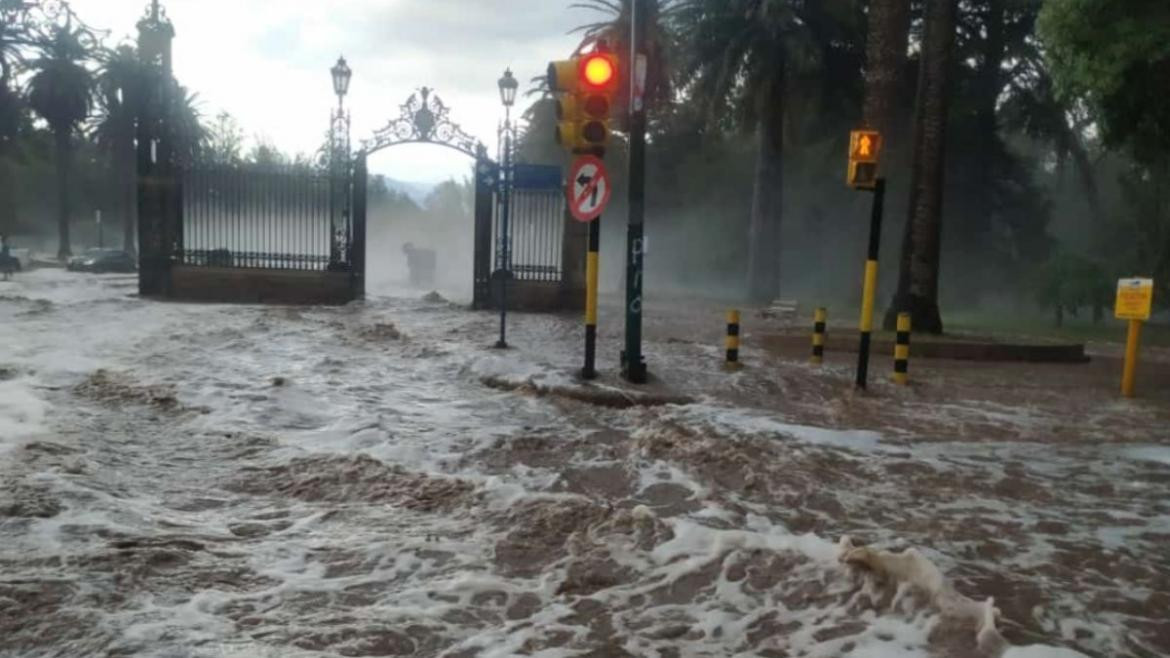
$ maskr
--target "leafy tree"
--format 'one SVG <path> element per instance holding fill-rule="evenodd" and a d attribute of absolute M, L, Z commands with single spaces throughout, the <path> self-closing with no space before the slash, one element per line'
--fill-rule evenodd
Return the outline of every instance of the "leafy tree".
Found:
<path fill-rule="evenodd" d="M 1105 269 L 1095 262 L 1083 257 L 1064 252 L 1053 255 L 1037 272 L 1036 301 L 1042 307 L 1053 311 L 1055 326 L 1063 326 L 1065 312 L 1076 318 L 1083 307 L 1091 307 L 1093 320 L 1098 323 L 1103 320 L 1113 292 L 1113 283 Z"/>
<path fill-rule="evenodd" d="M 1134 159 L 1131 168 L 1121 179 L 1123 199 L 1128 211 L 1123 219 L 1109 227 L 1110 257 L 1122 260 L 1131 270 L 1125 274 L 1142 273 L 1155 276 L 1161 299 L 1170 294 L 1170 195 L 1166 189 L 1170 174 L 1170 99 L 1164 91 L 1170 87 L 1170 4 L 1153 0 L 1138 0 L 1123 3 L 1104 0 L 1050 0 L 1039 14 L 1038 29 L 1047 50 L 1047 63 L 1058 94 L 1067 103 L 1086 106 L 1107 147 L 1124 150 Z"/>
<path fill-rule="evenodd" d="M 1170 99 L 1164 91 L 1170 87 L 1170 3 L 1154 0 L 1119 2 L 1115 0 L 1049 0 L 1040 13 L 1039 30 L 1047 48 L 1048 62 L 1059 92 L 1065 99 L 1085 99 L 1098 119 L 1107 145 L 1129 147 L 1140 162 L 1162 159 L 1170 149 Z"/>
<path fill-rule="evenodd" d="M 250 163 L 266 169 L 276 169 L 289 164 L 289 159 L 270 139 L 265 136 L 258 136 L 253 147 L 246 157 L 246 161 Z"/>
<path fill-rule="evenodd" d="M 235 119 L 228 112 L 221 112 L 208 130 L 206 158 L 213 164 L 239 164 L 243 159 L 243 153 L 244 133 Z"/>
<path fill-rule="evenodd" d="M 83 63 L 89 56 L 80 39 L 81 31 L 74 29 L 68 24 L 55 28 L 51 41 L 41 50 L 40 55 L 31 65 L 34 73 L 28 84 L 29 102 L 33 110 L 48 123 L 54 135 L 58 190 L 58 206 L 59 258 L 64 259 L 71 255 L 69 230 L 70 208 L 70 179 L 74 149 L 73 136 L 80 124 L 88 117 L 93 101 L 93 75 Z"/>

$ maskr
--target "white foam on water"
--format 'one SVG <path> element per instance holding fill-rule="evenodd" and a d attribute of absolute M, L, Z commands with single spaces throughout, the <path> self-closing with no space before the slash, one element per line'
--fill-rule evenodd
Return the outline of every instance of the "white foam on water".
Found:
<path fill-rule="evenodd" d="M 47 432 L 46 418 L 50 413 L 51 405 L 36 394 L 31 382 L 26 377 L 9 381 L 0 381 L 0 457 L 20 444 L 24 441 Z"/>
<path fill-rule="evenodd" d="M 1122 456 L 1136 461 L 1153 463 L 1170 466 L 1170 446 L 1150 445 L 1145 446 L 1134 446 L 1126 448 L 1121 451 Z"/>
<path fill-rule="evenodd" d="M 1002 658 L 1088 658 L 1085 654 L 1064 648 L 1060 648 L 1042 645 L 1031 645 L 1022 647 L 1011 647 L 1004 653 Z"/>
<path fill-rule="evenodd" d="M 847 449 L 860 452 L 881 450 L 882 435 L 876 432 L 860 430 L 836 430 L 789 423 L 776 414 L 743 408 L 722 406 L 711 402 L 674 407 L 664 417 L 677 422 L 686 422 L 696 425 L 708 425 L 721 433 L 735 435 L 761 435 L 789 439 L 812 445 Z"/>
<path fill-rule="evenodd" d="M 133 449 L 94 432 L 91 448 L 105 457 L 98 481 L 48 472 L 29 479 L 65 499 L 65 510 L 51 519 L 35 519 L 0 549 L 6 559 L 27 554 L 110 559 L 109 537 L 155 537 L 180 532 L 203 532 L 208 549 L 191 558 L 206 561 L 183 576 L 222 562 L 264 582 L 238 592 L 227 582 L 155 582 L 161 592 L 136 596 L 120 611 L 102 612 L 102 626 L 138 644 L 138 655 L 175 655 L 173 648 L 204 642 L 211 655 L 286 656 L 314 655 L 278 638 L 291 631 L 326 632 L 339 616 L 351 616 L 350 629 L 374 624 L 425 625 L 461 647 L 483 647 L 482 655 L 578 656 L 589 629 L 564 621 L 580 598 L 556 593 L 575 554 L 528 578 L 498 574 L 493 551 L 508 528 L 494 528 L 482 515 L 499 516 L 531 503 L 594 505 L 577 494 L 542 493 L 562 469 L 519 466 L 485 475 L 471 456 L 495 442 L 528 434 L 578 437 L 548 400 L 487 389 L 477 382 L 485 378 L 538 387 L 582 386 L 563 368 L 532 362 L 527 354 L 498 355 L 449 340 L 453 354 L 422 361 L 401 356 L 402 342 L 344 344 L 349 325 L 387 318 L 351 317 L 362 309 L 302 312 L 304 319 L 286 320 L 278 312 L 198 306 L 92 305 L 88 284 L 41 294 L 66 308 L 57 318 L 21 318 L 19 363 L 37 371 L 35 377 L 0 383 L 0 422 L 15 422 L 3 403 L 14 399 L 23 432 L 43 431 L 55 412 L 39 394 L 38 381 L 69 384 L 71 378 L 101 366 L 176 385 L 183 404 L 209 407 L 208 413 L 156 421 L 144 446 Z M 640 527 L 665 525 L 674 535 L 648 551 L 623 534 L 577 528 L 636 576 L 588 596 L 608 607 L 625 650 L 640 656 L 675 647 L 681 655 L 712 656 L 772 648 L 797 656 L 923 657 L 938 614 L 908 609 L 872 610 L 848 567 L 839 563 L 840 546 L 818 535 L 794 533 L 728 494 L 729 506 L 717 505 L 703 480 L 683 465 L 644 457 L 631 466 L 638 489 L 667 481 L 685 488 L 702 505 L 695 513 L 658 521 L 646 505 L 627 512 Z M 246 467 L 263 474 L 294 459 L 367 454 L 394 466 L 425 474 L 454 474 L 475 484 L 475 505 L 467 509 L 418 513 L 389 504 L 302 502 L 290 497 L 257 498 L 229 493 L 215 477 L 200 470 L 223 458 L 199 454 L 200 432 L 253 431 L 275 443 L 227 468 Z M 781 415 L 708 403 L 634 411 L 596 411 L 599 426 L 636 431 L 650 417 L 736 438 L 764 437 L 827 450 L 887 457 L 879 433 L 831 430 L 790 423 Z M 509 604 L 524 596 L 538 599 L 537 612 L 523 620 L 463 622 L 450 616 L 484 607 L 472 598 L 502 592 Z M 767 591 L 754 590 L 728 571 L 760 555 L 782 557 L 780 582 Z M 191 491 L 137 478 L 179 453 L 209 460 L 193 462 Z M 948 603 L 965 606 L 938 565 L 952 563 L 924 551 L 909 582 L 952 597 Z M 1001 500 L 937 502 L 939 513 L 958 517 L 983 507 L 982 519 L 1020 520 Z M 744 649 L 753 624 L 772 614 L 797 628 L 771 637 L 769 645 Z M 283 512 L 267 536 L 231 537 L 231 525 Z M 1007 658 L 1070 658 L 1081 654 L 1046 646 L 1008 648 Z M 223 499 L 220 509 L 171 509 L 169 497 L 202 495 Z M 952 467 L 983 449 L 955 446 L 921 451 Z M 258 625 L 252 632 L 227 620 L 230 605 L 255 604 Z M 1052 546 L 1038 542 L 1034 551 L 1005 557 L 1004 569 L 1017 569 L 1020 560 L 1040 564 Z M 653 638 L 653 632 L 682 622 L 705 632 L 700 638 Z M 572 637 L 566 648 L 525 649 L 553 629 Z M 370 586 L 370 605 L 337 604 L 349 588 Z M 1108 527 L 1095 540 L 1110 545 L 1134 540 L 1131 532 Z M 989 407 L 987 416 L 1027 424 L 1030 413 Z M 102 421 L 157 414 L 128 407 L 110 409 Z M 107 576 L 69 568 L 83 590 Z M 28 566 L 20 575 L 61 576 L 60 568 Z M 352 556 L 362 568 L 328 572 Z M 411 350 L 433 347 L 420 329 Z M 828 598 L 790 596 L 798 585 Z M 1093 618 L 1092 610 L 1062 609 L 1059 614 Z M 249 632 L 279 644 L 279 649 L 246 639 Z M 1161 448 L 1137 460 L 1163 464 Z M 685 592 L 677 600 L 660 592 L 673 584 Z M 540 355 L 553 361 L 558 346 L 542 345 Z M 1033 455 L 1009 444 L 998 449 L 1009 455 Z M 273 376 L 289 376 L 289 386 L 272 387 Z M 859 495 L 882 496 L 880 481 Z M 1075 640 L 1055 626 L 1053 639 Z M 940 539 L 951 553 L 961 544 Z M 825 638 L 845 625 L 851 632 Z M 1118 525 L 1137 518 L 1119 514 Z M 124 295 L 107 290 L 98 298 Z"/>

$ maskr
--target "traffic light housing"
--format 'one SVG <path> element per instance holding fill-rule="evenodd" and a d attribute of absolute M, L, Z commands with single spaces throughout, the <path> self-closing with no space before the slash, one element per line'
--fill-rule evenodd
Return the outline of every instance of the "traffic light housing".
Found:
<path fill-rule="evenodd" d="M 610 138 L 612 112 L 619 83 L 619 61 L 616 55 L 602 50 L 593 53 L 550 63 L 548 73 L 548 87 L 556 95 L 557 141 L 560 145 L 575 154 L 603 155 Z"/>
<path fill-rule="evenodd" d="M 881 134 L 875 131 L 855 131 L 851 133 L 847 182 L 849 186 L 856 189 L 875 189 L 878 175 L 878 167 L 882 145 L 882 139 Z"/>

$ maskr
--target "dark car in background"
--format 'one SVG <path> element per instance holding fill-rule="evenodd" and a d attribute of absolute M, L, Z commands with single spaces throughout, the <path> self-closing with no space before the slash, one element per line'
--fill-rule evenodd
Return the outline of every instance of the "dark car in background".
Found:
<path fill-rule="evenodd" d="M 68 271 L 99 273 L 131 273 L 136 271 L 136 261 L 134 257 L 125 251 L 114 249 L 105 249 L 97 248 L 88 250 L 83 254 L 70 260 L 67 265 Z"/>

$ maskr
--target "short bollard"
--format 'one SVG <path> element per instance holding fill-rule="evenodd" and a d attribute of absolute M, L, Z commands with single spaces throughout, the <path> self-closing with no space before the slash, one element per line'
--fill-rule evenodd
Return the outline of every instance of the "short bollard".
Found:
<path fill-rule="evenodd" d="M 894 359 L 894 368 L 893 379 L 896 384 L 906 386 L 909 382 L 908 372 L 909 366 L 911 331 L 911 315 L 907 313 L 900 313 L 897 320 L 897 330 Z"/>
<path fill-rule="evenodd" d="M 741 316 L 739 310 L 732 310 L 727 312 L 726 360 L 726 364 L 734 366 L 739 364 L 740 336 L 740 326 Z"/>
<path fill-rule="evenodd" d="M 811 363 L 818 365 L 823 363 L 825 350 L 827 323 L 827 309 L 823 308 L 817 308 L 814 314 L 814 330 L 812 338 L 812 354 Z"/>

